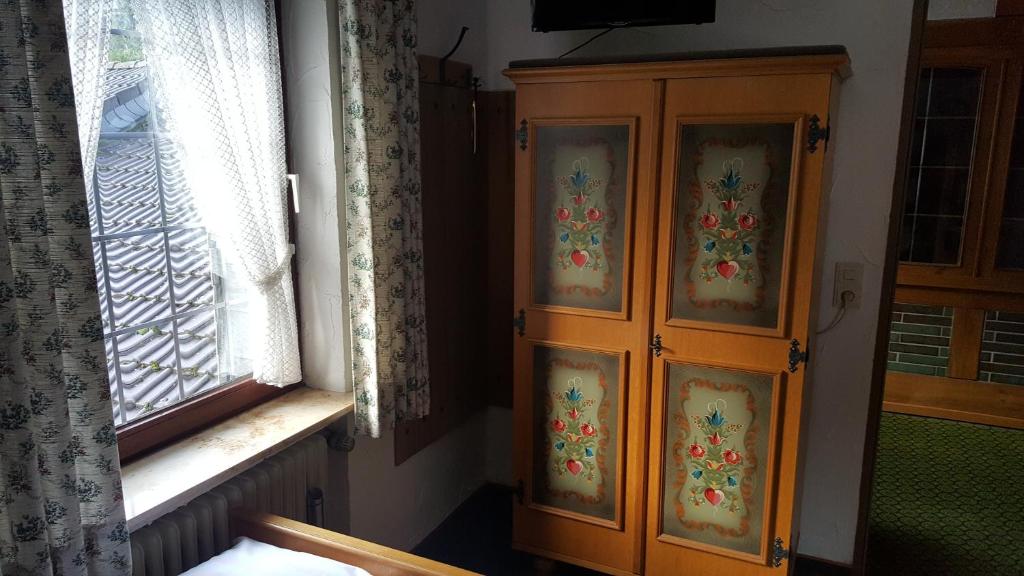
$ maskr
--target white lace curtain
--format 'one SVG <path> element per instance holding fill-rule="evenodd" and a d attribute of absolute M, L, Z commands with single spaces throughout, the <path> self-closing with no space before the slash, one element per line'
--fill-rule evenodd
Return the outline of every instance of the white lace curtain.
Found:
<path fill-rule="evenodd" d="M 109 19 L 115 0 L 64 0 L 63 3 L 68 42 L 68 49 L 74 86 L 76 110 L 84 177 L 87 194 L 92 194 L 93 177 L 102 116 L 104 93 L 104 80 L 109 42 Z"/>
<path fill-rule="evenodd" d="M 274 385 L 287 385 L 301 380 L 294 295 L 290 266 L 292 251 L 287 234 L 285 145 L 280 70 L 273 0 L 133 0 L 132 5 L 159 98 L 157 105 L 168 131 L 179 147 L 189 184 L 206 227 L 222 245 L 233 247 L 249 280 L 256 287 L 251 313 L 255 380 Z"/>

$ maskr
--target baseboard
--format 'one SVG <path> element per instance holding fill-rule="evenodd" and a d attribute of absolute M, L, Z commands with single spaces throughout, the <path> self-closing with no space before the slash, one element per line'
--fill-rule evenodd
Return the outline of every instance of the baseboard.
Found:
<path fill-rule="evenodd" d="M 797 553 L 794 571 L 795 576 L 851 576 L 853 573 L 853 567 L 849 565 L 829 560 L 798 554 Z"/>

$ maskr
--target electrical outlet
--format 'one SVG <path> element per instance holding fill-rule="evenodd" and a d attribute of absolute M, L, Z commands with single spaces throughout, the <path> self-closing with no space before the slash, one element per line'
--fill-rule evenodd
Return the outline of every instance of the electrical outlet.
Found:
<path fill-rule="evenodd" d="M 863 268 L 863 264 L 858 262 L 838 262 L 835 266 L 835 275 L 833 301 L 833 306 L 837 308 L 842 307 L 843 303 L 843 293 L 848 292 L 852 293 L 852 297 L 848 295 L 846 301 L 846 309 L 859 309 L 862 296 Z"/>

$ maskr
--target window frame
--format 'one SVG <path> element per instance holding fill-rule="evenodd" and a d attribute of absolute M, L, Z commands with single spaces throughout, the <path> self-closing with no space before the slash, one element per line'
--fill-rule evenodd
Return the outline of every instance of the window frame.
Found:
<path fill-rule="evenodd" d="M 285 387 L 278 387 L 261 384 L 249 377 L 219 387 L 197 396 L 185 400 L 152 414 L 117 427 L 116 432 L 121 463 L 125 463 L 198 431 L 212 426 L 257 405 L 277 397 L 301 385 L 295 384 Z"/>
<path fill-rule="evenodd" d="M 250 376 L 220 386 L 143 417 L 115 427 L 120 461 L 123 465 L 190 435 L 218 424 L 249 409 L 283 395 L 304 385 L 303 381 L 283 387 L 274 386 L 260 383 Z M 278 62 L 280 71 L 285 138 L 284 138 L 286 169 L 291 174 L 293 163 L 287 120 L 288 100 L 285 81 L 286 75 L 285 63 L 282 53 L 281 0 L 274 0 L 276 30 L 278 38 Z M 296 256 L 292 254 L 291 269 L 297 324 L 301 327 L 301 315 L 299 281 Z M 294 210 L 286 210 L 289 241 L 293 244 L 296 236 Z M 289 185 L 286 194 L 287 207 L 295 206 L 294 192 Z M 302 352 L 302 343 L 300 338 L 299 345 L 300 357 Z"/>
<path fill-rule="evenodd" d="M 1016 55 L 1006 61 L 1006 85 L 1001 94 L 1004 102 L 1000 109 L 997 123 L 1002 129 L 996 133 L 992 165 L 992 170 L 995 177 L 988 190 L 989 201 L 984 218 L 993 225 L 987 227 L 982 239 L 982 253 L 985 257 L 980 261 L 980 272 L 983 277 L 990 277 L 1024 293 L 1024 270 L 999 268 L 997 264 L 999 244 L 1001 237 L 1005 199 L 1008 184 L 1013 141 L 1017 121 L 1024 112 L 1016 110 L 1021 103 L 1020 99 L 1021 85 L 1024 80 L 1024 57 L 1019 56 L 1023 45 L 1016 50 Z"/>

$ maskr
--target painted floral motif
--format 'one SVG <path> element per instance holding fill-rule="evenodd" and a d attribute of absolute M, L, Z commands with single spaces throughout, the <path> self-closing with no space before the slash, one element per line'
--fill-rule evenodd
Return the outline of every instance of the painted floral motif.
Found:
<path fill-rule="evenodd" d="M 607 270 L 607 265 L 597 247 L 601 245 L 604 239 L 604 227 L 605 211 L 598 207 L 592 196 L 593 192 L 601 187 L 603 183 L 600 179 L 594 178 L 588 173 L 589 159 L 584 156 L 573 162 L 573 171 L 570 175 L 558 177 L 558 182 L 569 201 L 555 210 L 556 229 L 558 240 L 555 256 L 558 265 L 564 270 L 573 267 L 598 271 Z"/>
<path fill-rule="evenodd" d="M 568 380 L 569 390 L 553 393 L 553 398 L 560 408 L 555 410 L 553 419 L 550 424 L 553 432 L 550 436 L 555 456 L 552 471 L 560 476 L 567 474 L 593 482 L 598 468 L 595 459 L 598 449 L 598 429 L 591 421 L 589 410 L 594 404 L 593 399 L 585 399 L 579 388 L 583 381 L 579 376 Z"/>
<path fill-rule="evenodd" d="M 719 399 L 707 406 L 708 415 L 692 417 L 695 427 L 704 436 L 695 435 L 694 441 L 687 448 L 688 461 L 687 465 L 690 475 L 696 482 L 691 486 L 688 501 L 696 507 L 707 505 L 733 513 L 742 508 L 742 496 L 737 488 L 743 475 L 743 454 L 729 438 L 742 429 L 742 425 L 729 424 L 725 415 L 726 403 L 723 399 Z"/>
<path fill-rule="evenodd" d="M 698 233 L 702 239 L 702 250 L 704 254 L 699 277 L 709 283 L 719 278 L 729 282 L 738 277 L 746 286 L 754 281 L 756 264 L 754 255 L 760 221 L 758 216 L 750 206 L 744 206 L 744 201 L 747 196 L 758 191 L 761 185 L 757 182 L 745 183 L 742 175 L 743 160 L 737 157 L 723 162 L 721 178 L 707 180 L 702 184 L 718 201 L 717 205 L 708 204 L 697 223 Z"/>
<path fill-rule="evenodd" d="M 742 374 L 718 368 L 670 365 L 667 403 L 675 407 L 667 431 L 665 472 L 666 482 L 662 492 L 665 514 L 663 518 L 665 534 L 735 551 L 756 554 L 761 550 L 763 521 L 767 510 L 767 492 L 765 462 L 768 454 L 773 382 L 770 374 Z"/>

